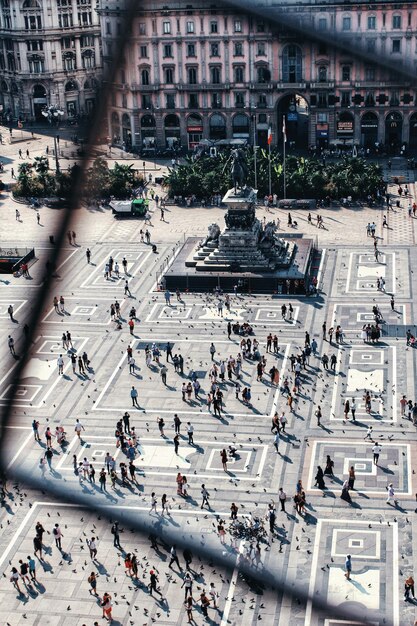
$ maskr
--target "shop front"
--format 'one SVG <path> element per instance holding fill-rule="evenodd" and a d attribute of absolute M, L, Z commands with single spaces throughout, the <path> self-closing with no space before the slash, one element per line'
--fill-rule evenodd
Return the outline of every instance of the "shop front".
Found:
<path fill-rule="evenodd" d="M 166 148 L 175 149 L 180 147 L 180 141 L 181 137 L 180 132 L 180 121 L 178 116 L 174 114 L 170 114 L 165 117 L 164 124 L 165 136 Z"/>
<path fill-rule="evenodd" d="M 322 149 L 326 149 L 328 145 L 329 135 L 329 126 L 327 122 L 316 123 L 316 146 Z"/>
<path fill-rule="evenodd" d="M 369 149 L 374 149 L 376 144 L 378 141 L 378 117 L 375 113 L 371 112 L 367 112 L 362 116 L 361 121 L 361 144 L 364 148 Z"/>
<path fill-rule="evenodd" d="M 187 122 L 187 138 L 188 150 L 192 151 L 198 146 L 201 141 L 203 137 L 203 122 L 201 116 L 193 114 L 188 117 Z"/>

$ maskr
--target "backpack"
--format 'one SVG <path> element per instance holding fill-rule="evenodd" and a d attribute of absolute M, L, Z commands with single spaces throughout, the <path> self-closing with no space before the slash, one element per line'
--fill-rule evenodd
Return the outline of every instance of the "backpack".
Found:
<path fill-rule="evenodd" d="M 55 536 L 58 535 L 58 532 L 56 528 L 54 526 L 53 533 Z"/>
<path fill-rule="evenodd" d="M 116 533 L 116 529 L 114 525 L 113 525 L 111 529 L 111 534 L 115 535 Z"/>

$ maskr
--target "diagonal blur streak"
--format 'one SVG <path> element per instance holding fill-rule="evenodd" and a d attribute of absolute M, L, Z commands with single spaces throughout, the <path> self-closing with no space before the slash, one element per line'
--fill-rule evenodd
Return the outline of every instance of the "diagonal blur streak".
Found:
<path fill-rule="evenodd" d="M 339 33 L 316 32 L 299 17 L 309 14 L 308 6 L 302 5 L 300 12 L 293 14 L 290 9 L 294 7 L 293 3 L 281 2 L 273 5 L 245 0 L 230 0 L 225 6 L 234 7 L 240 11 L 260 16 L 273 23 L 280 29 L 285 28 L 311 40 L 325 42 L 330 46 L 347 52 L 362 61 L 371 62 L 388 70 L 394 71 L 406 81 L 415 82 L 415 71 L 405 61 L 400 65 L 392 63 L 388 58 L 374 55 L 364 50 L 360 43 L 354 47 Z M 121 19 L 124 23 L 124 36 L 119 36 L 119 45 L 114 46 L 112 64 L 108 67 L 98 99 L 97 113 L 90 129 L 86 154 L 76 175 L 68 208 L 62 210 L 59 231 L 55 234 L 56 244 L 51 260 L 51 267 L 58 266 L 61 248 L 73 217 L 73 212 L 78 208 L 82 195 L 85 172 L 91 157 L 91 148 L 99 136 L 116 72 L 123 58 L 125 47 L 129 45 L 130 28 L 138 8 L 138 0 L 126 0 L 125 9 L 121 11 Z M 159 537 L 168 545 L 176 544 L 184 548 L 188 547 L 201 557 L 212 560 L 228 569 L 233 569 L 236 553 L 226 554 L 222 547 L 202 535 L 197 538 L 187 537 L 182 529 L 166 528 L 160 524 L 156 529 L 149 517 L 135 511 L 123 511 L 109 504 L 100 506 L 94 505 L 94 511 L 99 511 L 109 519 L 114 517 L 117 510 L 119 519 L 141 533 L 157 532 Z M 309 601 L 316 613 L 343 620 L 355 620 L 365 625 L 363 611 L 352 609 L 347 610 L 329 604 L 317 593 L 311 597 L 295 580 L 286 579 L 279 573 L 280 563 L 264 566 L 260 572 L 243 561 L 239 564 L 240 571 L 261 585 L 272 587 L 281 595 L 287 594 L 305 606 Z M 53 280 L 53 271 L 45 279 L 39 290 L 29 333 L 19 351 L 22 355 L 16 369 L 11 391 L 5 404 L 1 409 L 0 432 L 1 441 L 0 458 L 0 471 L 5 472 L 4 461 L 7 457 L 3 452 L 8 443 L 5 428 L 12 423 L 14 401 L 18 383 L 29 356 L 29 347 L 37 331 Z M 12 473 L 14 479 L 19 480 L 36 490 L 47 492 L 49 496 L 63 502 L 91 509 L 91 500 L 81 493 L 57 483 L 46 483 L 32 475 L 22 471 L 17 467 Z M 388 626 L 394 622 L 385 617 L 384 623 Z"/>

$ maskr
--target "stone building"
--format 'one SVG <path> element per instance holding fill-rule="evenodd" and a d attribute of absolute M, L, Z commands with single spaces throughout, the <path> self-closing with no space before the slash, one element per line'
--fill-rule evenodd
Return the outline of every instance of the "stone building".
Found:
<path fill-rule="evenodd" d="M 109 132 L 114 143 L 128 146 L 164 148 L 179 144 L 192 150 L 202 139 L 219 140 L 244 139 L 262 146 L 266 146 L 268 127 L 272 127 L 273 143 L 281 143 L 284 115 L 288 141 L 302 147 L 332 143 L 353 144 L 374 148 L 377 142 L 387 144 L 394 153 L 405 143 L 417 149 L 417 114 L 415 85 L 391 68 L 406 59 L 417 62 L 417 13 L 414 0 L 401 2 L 352 0 L 315 1 L 286 3 L 288 13 L 293 11 L 304 24 L 307 35 L 295 34 L 285 26 L 270 24 L 264 18 L 245 15 L 237 10 L 196 0 L 172 3 L 144 0 L 138 7 L 130 26 L 130 39 L 125 51 L 123 62 L 117 72 L 108 113 Z M 109 62 L 122 34 L 122 13 L 118 0 L 99 0 L 104 64 Z M 390 70 L 358 57 L 349 52 L 360 45 L 365 53 L 384 55 L 392 62 Z M 325 39 L 313 41 L 307 34 L 313 30 L 349 44 L 344 51 L 326 43 Z"/>
<path fill-rule="evenodd" d="M 7 0 L 0 0 L 0 115 L 5 122 L 20 118 L 24 120 L 43 120 L 42 110 L 51 106 L 63 111 L 65 117 L 72 118 L 90 114 L 94 107 L 97 87 L 100 81 L 101 59 L 101 34 L 98 14 L 92 0 Z"/>

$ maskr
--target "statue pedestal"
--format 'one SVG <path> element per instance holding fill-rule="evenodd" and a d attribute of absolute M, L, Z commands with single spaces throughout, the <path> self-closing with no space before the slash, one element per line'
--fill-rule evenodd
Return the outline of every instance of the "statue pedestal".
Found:
<path fill-rule="evenodd" d="M 168 288 L 195 289 L 220 287 L 230 289 L 237 284 L 241 285 L 245 284 L 248 289 L 256 284 L 259 290 L 266 291 L 271 289 L 279 292 L 288 283 L 295 292 L 302 293 L 312 256 L 312 240 L 303 240 L 300 235 L 292 235 L 287 239 L 279 238 L 276 234 L 276 226 L 274 222 L 269 222 L 264 229 L 255 214 L 256 206 L 256 190 L 245 188 L 235 193 L 233 188 L 224 195 L 223 202 L 228 207 L 225 217 L 225 228 L 221 232 L 217 224 L 212 224 L 209 229 L 209 236 L 202 242 L 195 238 L 189 238 L 170 269 L 165 273 L 165 283 Z"/>

